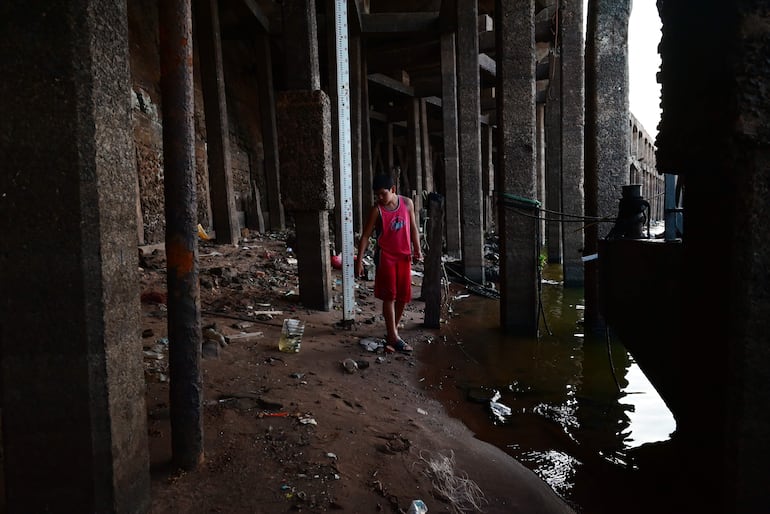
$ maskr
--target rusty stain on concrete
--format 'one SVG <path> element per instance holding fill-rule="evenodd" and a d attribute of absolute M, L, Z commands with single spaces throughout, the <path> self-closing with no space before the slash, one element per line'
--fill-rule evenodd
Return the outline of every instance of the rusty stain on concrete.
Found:
<path fill-rule="evenodd" d="M 189 274 L 193 271 L 194 261 L 194 252 L 186 246 L 185 241 L 180 238 L 174 238 L 166 244 L 167 264 L 169 272 L 174 272 L 178 278 L 182 278 Z"/>

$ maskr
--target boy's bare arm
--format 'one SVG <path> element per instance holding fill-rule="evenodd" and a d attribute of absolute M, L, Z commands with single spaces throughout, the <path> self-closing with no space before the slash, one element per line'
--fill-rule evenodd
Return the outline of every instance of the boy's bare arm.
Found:
<path fill-rule="evenodd" d="M 376 222 L 379 215 L 379 212 L 377 206 L 373 206 L 368 219 L 362 231 L 361 238 L 359 242 L 356 264 L 356 276 L 361 276 L 363 272 L 363 263 L 362 258 L 369 244 L 369 239 L 371 236 Z"/>
<path fill-rule="evenodd" d="M 410 215 L 410 232 L 412 245 L 413 257 L 414 260 L 422 260 L 422 256 L 419 235 L 419 231 L 417 225 L 414 204 L 411 199 L 407 199 L 407 203 Z"/>

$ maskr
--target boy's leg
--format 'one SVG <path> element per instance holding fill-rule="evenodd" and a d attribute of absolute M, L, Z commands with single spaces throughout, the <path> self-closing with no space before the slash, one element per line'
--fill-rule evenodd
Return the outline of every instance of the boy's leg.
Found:
<path fill-rule="evenodd" d="M 398 327 L 402 318 L 403 312 L 404 312 L 406 303 L 400 301 L 396 301 L 395 304 L 395 317 L 394 315 L 396 331 L 396 336 L 398 336 Z"/>
<path fill-rule="evenodd" d="M 386 338 L 388 343 L 392 343 L 396 341 L 398 337 L 397 332 L 397 325 L 396 310 L 394 306 L 396 300 L 383 300 L 382 311 L 385 321 L 387 334 Z"/>

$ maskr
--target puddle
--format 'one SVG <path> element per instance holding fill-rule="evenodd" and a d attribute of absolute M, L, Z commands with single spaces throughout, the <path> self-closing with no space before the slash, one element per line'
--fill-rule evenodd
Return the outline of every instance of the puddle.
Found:
<path fill-rule="evenodd" d="M 475 295 L 456 295 L 453 305 L 455 315 L 442 330 L 442 336 L 420 356 L 430 364 L 424 384 L 445 406 L 450 414 L 463 422 L 481 439 L 499 447 L 536 473 L 577 511 L 594 514 L 647 512 L 655 502 L 649 491 L 669 475 L 671 453 L 666 448 L 675 426 L 672 415 L 633 359 L 618 341 L 610 342 L 614 376 L 610 366 L 606 339 L 594 340 L 584 333 L 582 322 L 584 311 L 582 289 L 564 289 L 558 277 L 549 277 L 543 285 L 543 305 L 550 336 L 541 324 L 541 338 L 508 337 L 499 331 L 498 301 Z"/>

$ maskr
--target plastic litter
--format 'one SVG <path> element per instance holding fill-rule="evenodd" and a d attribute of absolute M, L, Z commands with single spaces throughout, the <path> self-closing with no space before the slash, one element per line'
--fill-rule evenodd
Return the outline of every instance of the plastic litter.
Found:
<path fill-rule="evenodd" d="M 342 365 L 347 372 L 353 374 L 351 373 L 355 373 L 358 369 L 358 365 L 356 361 L 350 358 L 346 358 L 342 363 Z"/>
<path fill-rule="evenodd" d="M 201 224 L 197 224 L 197 233 L 201 240 L 210 240 L 210 238 Z"/>
<path fill-rule="evenodd" d="M 376 352 L 381 349 L 385 347 L 384 341 L 371 338 L 362 338 L 359 342 L 360 346 L 365 350 L 371 352 Z"/>
<path fill-rule="evenodd" d="M 428 512 L 428 508 L 422 500 L 418 499 L 412 501 L 410 506 L 406 514 L 424 514 Z"/>
<path fill-rule="evenodd" d="M 295 353 L 300 351 L 301 340 L 304 330 L 304 321 L 297 319 L 284 319 L 283 322 L 282 332 L 279 340 L 278 347 L 280 351 L 288 353 Z"/>

